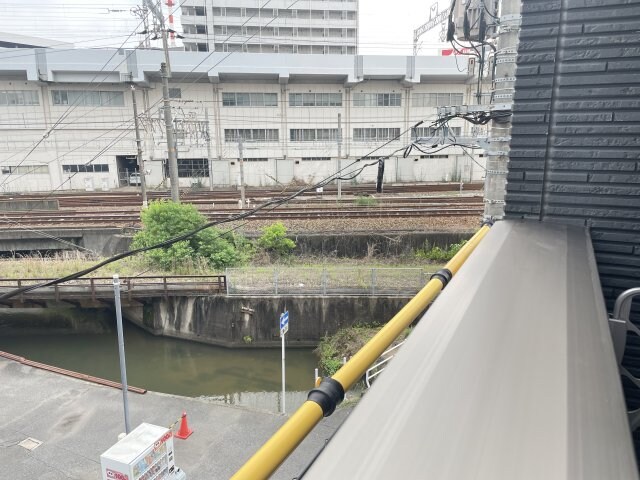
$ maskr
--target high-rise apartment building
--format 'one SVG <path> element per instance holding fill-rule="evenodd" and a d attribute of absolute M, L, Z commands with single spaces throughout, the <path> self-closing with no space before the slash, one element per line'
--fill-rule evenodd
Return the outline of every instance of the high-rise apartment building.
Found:
<path fill-rule="evenodd" d="M 181 6 L 181 21 L 183 30 L 185 51 L 215 51 L 224 52 L 238 51 L 256 53 L 344 54 L 356 54 L 358 42 L 358 0 L 300 0 L 296 3 L 289 0 L 272 0 L 268 2 L 261 0 L 186 0 Z"/>

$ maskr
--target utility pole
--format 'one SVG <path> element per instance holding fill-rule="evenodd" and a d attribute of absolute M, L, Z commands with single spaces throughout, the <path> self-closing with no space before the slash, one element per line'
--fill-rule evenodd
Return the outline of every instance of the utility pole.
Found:
<path fill-rule="evenodd" d="M 342 176 L 341 171 L 342 170 L 341 165 L 342 143 L 341 118 L 341 113 L 338 113 L 338 120 L 337 143 L 338 147 L 337 154 L 337 169 L 339 176 L 337 182 L 337 199 L 341 201 L 342 191 L 342 180 L 339 178 Z"/>
<path fill-rule="evenodd" d="M 132 100 L 134 117 L 135 131 L 137 150 L 137 160 L 139 171 L 140 184 L 143 208 L 147 208 L 148 205 L 146 187 L 146 176 L 142 151 L 142 140 L 140 136 L 139 122 L 135 89 L 135 87 L 132 83 L 131 88 Z"/>
<path fill-rule="evenodd" d="M 161 65 L 161 72 L 163 88 L 164 110 L 164 114 L 166 133 L 169 168 L 171 188 L 171 196 L 173 202 L 180 203 L 178 170 L 176 150 L 174 137 L 171 107 L 169 96 L 168 75 L 164 61 Z"/>
<path fill-rule="evenodd" d="M 166 132 L 169 170 L 171 186 L 171 196 L 173 202 L 180 203 L 179 190 L 179 184 L 177 160 L 177 154 L 175 146 L 173 127 L 168 81 L 171 75 L 171 71 L 166 29 L 162 13 L 153 2 L 152 0 L 144 0 L 145 5 L 153 14 L 158 22 L 162 39 L 165 61 L 161 65 L 161 73 L 163 88 L 164 110 L 164 115 Z"/>
<path fill-rule="evenodd" d="M 238 137 L 239 160 L 240 176 L 240 187 L 242 208 L 246 207 L 245 206 L 245 183 L 244 179 L 243 150 L 243 140 L 241 134 Z"/>
<path fill-rule="evenodd" d="M 207 157 L 209 172 L 209 190 L 213 192 L 213 157 L 211 147 L 211 140 L 209 118 L 208 111 L 208 107 L 205 106 L 204 108 L 206 128 Z"/>
<path fill-rule="evenodd" d="M 500 28 L 498 40 L 497 53 L 494 57 L 495 67 L 495 73 L 494 90 L 491 103 L 493 110 L 512 110 L 515 79 L 517 52 L 521 19 L 521 0 L 502 0 L 500 19 Z M 504 211 L 511 132 L 511 121 L 510 116 L 506 121 L 498 122 L 493 120 L 490 133 L 490 145 L 486 165 L 485 190 L 485 218 L 494 218 L 499 219 L 504 216 Z"/>

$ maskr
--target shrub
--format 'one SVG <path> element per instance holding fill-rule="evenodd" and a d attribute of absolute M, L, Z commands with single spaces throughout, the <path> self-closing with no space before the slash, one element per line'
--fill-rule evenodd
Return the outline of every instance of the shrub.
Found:
<path fill-rule="evenodd" d="M 166 270 L 176 269 L 187 263 L 197 262 L 203 259 L 211 266 L 217 269 L 238 265 L 245 262 L 250 252 L 246 246 L 247 242 L 242 236 L 224 233 L 215 228 L 211 227 L 201 231 L 187 239 L 175 243 L 170 246 L 159 248 L 145 252 L 144 256 L 151 264 Z M 206 224 L 206 218 L 191 204 L 180 204 L 169 201 L 153 201 L 141 214 L 143 229 L 134 236 L 132 247 L 137 248 L 146 247 L 189 232 Z"/>
<path fill-rule="evenodd" d="M 263 233 L 257 241 L 258 247 L 270 254 L 272 254 L 278 257 L 288 257 L 296 246 L 296 243 L 292 240 L 286 237 L 287 229 L 282 222 L 277 222 L 262 229 Z"/>
<path fill-rule="evenodd" d="M 425 242 L 425 247 L 416 251 L 416 256 L 419 258 L 437 262 L 449 261 L 462 247 L 467 241 L 465 240 L 461 242 L 449 245 L 446 249 L 436 246 L 429 248 L 429 244 Z"/>
<path fill-rule="evenodd" d="M 365 196 L 358 196 L 355 201 L 356 206 L 373 206 L 377 205 L 378 201 L 375 197 Z"/>

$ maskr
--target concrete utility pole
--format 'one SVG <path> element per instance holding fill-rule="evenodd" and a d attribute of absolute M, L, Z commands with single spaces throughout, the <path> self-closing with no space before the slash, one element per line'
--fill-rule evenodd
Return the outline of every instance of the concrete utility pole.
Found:
<path fill-rule="evenodd" d="M 337 171 L 340 172 L 342 168 L 341 169 L 342 142 L 341 119 L 341 115 L 342 114 L 338 113 L 338 122 L 337 143 L 338 147 L 337 156 Z M 338 177 L 337 184 L 337 196 L 338 200 L 341 200 L 342 190 L 342 180 Z M 338 175 L 340 176 L 343 174 L 339 173 Z"/>
<path fill-rule="evenodd" d="M 205 107 L 204 110 L 205 115 L 206 131 L 207 154 L 207 158 L 209 171 L 209 190 L 213 192 L 213 156 L 211 148 L 211 140 L 209 118 L 208 111 L 208 107 Z"/>
<path fill-rule="evenodd" d="M 171 108 L 169 93 L 168 80 L 171 76 L 171 69 L 167 38 L 167 31 L 165 27 L 164 17 L 152 0 L 144 0 L 145 6 L 152 12 L 158 23 L 160 30 L 163 46 L 165 62 L 161 64 L 161 72 L 163 88 L 164 110 L 169 168 L 172 201 L 180 203 L 179 190 L 179 182 L 177 160 L 177 154 L 175 146 Z"/>
<path fill-rule="evenodd" d="M 165 127 L 166 131 L 167 146 L 171 189 L 171 196 L 173 202 L 180 203 L 177 157 L 174 137 L 171 107 L 169 96 L 168 77 L 166 69 L 166 63 L 161 63 L 161 72 L 163 88 L 164 110 Z"/>
<path fill-rule="evenodd" d="M 140 184 L 143 208 L 147 208 L 148 204 L 147 197 L 144 161 L 142 151 L 142 140 L 140 136 L 139 122 L 135 90 L 135 86 L 131 85 L 132 102 L 133 106 L 134 120 L 137 151 L 137 161 L 139 170 Z"/>
<path fill-rule="evenodd" d="M 521 0 L 502 0 L 500 19 L 500 28 L 497 49 L 497 54 L 493 57 L 496 64 L 496 70 L 492 103 L 493 109 L 497 111 L 496 105 L 502 106 L 501 110 L 512 110 L 515 79 L 517 52 L 521 19 Z M 506 122 L 499 123 L 494 120 L 491 127 L 490 138 L 490 146 L 486 163 L 485 192 L 485 218 L 493 217 L 498 219 L 504 217 L 504 210 L 509 156 L 509 147 L 511 136 L 511 121 L 509 117 Z"/>
<path fill-rule="evenodd" d="M 239 135 L 238 138 L 239 161 L 240 175 L 240 188 L 242 208 L 246 207 L 245 206 L 245 189 L 244 172 L 243 149 L 243 140 L 241 135 Z"/>

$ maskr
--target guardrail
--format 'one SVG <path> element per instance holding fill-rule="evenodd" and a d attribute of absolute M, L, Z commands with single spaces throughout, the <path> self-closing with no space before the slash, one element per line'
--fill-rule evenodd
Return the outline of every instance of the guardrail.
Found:
<path fill-rule="evenodd" d="M 184 276 L 154 276 L 120 277 L 120 286 L 123 299 L 128 299 L 148 297 L 191 296 L 227 292 L 226 275 L 186 275 Z M 113 298 L 113 277 L 93 277 L 76 279 L 60 284 L 40 288 L 30 292 L 23 293 L 15 297 L 16 301 L 35 300 L 58 300 L 72 299 L 79 300 L 84 299 L 94 301 Z M 31 278 L 27 279 L 0 279 L 0 292 L 5 292 L 28 285 L 32 285 L 52 280 L 48 278 Z"/>

